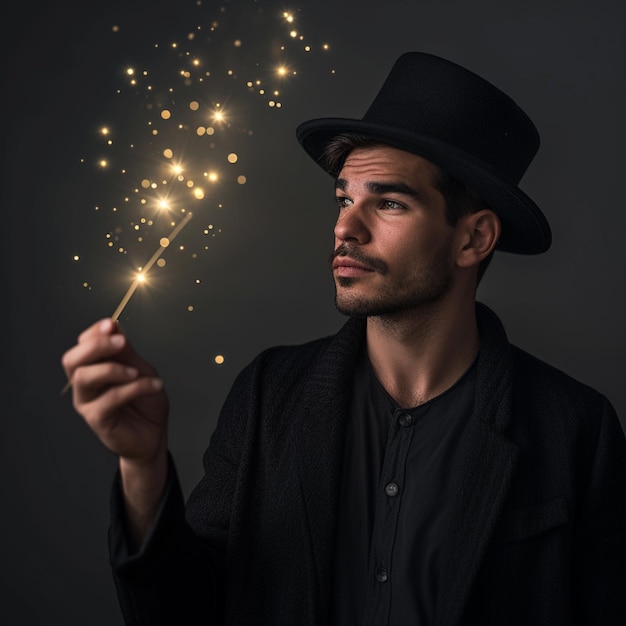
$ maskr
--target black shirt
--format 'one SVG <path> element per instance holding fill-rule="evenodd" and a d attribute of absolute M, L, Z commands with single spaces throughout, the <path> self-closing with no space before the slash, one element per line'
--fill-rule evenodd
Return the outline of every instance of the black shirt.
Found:
<path fill-rule="evenodd" d="M 425 626 L 432 623 L 437 599 L 440 562 L 455 483 L 458 479 L 457 461 L 462 438 L 473 404 L 476 369 L 474 365 L 447 391 L 419 406 L 408 409 L 400 407 L 378 382 L 364 349 L 355 368 L 349 416 L 346 423 L 342 474 L 338 512 L 333 589 L 330 625 L 335 626 L 405 625 Z"/>

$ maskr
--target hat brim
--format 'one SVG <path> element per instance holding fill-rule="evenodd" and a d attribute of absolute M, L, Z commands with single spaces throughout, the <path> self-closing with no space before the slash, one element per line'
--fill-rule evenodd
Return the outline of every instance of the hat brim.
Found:
<path fill-rule="evenodd" d="M 335 137 L 343 133 L 356 133 L 385 143 L 423 157 L 443 168 L 453 176 L 467 185 L 499 216 L 502 224 L 502 234 L 497 246 L 498 250 L 520 254 L 539 254 L 548 250 L 552 239 L 550 226 L 539 207 L 512 181 L 505 180 L 487 164 L 457 148 L 438 140 L 388 126 L 347 118 L 318 118 L 300 124 L 295 132 L 298 140 L 308 154 L 331 175 L 335 176 L 339 173 L 327 170 L 324 157 L 327 145 Z"/>

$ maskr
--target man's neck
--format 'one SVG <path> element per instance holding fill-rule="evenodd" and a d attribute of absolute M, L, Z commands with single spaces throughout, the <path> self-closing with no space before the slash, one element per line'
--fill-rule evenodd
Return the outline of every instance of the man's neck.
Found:
<path fill-rule="evenodd" d="M 367 343 L 368 355 L 376 376 L 388 393 L 402 406 L 407 408 L 419 405 L 439 395 L 452 386 L 472 364 L 479 350 L 479 339 L 475 314 L 475 302 L 469 301 L 460 306 L 440 303 L 395 316 L 373 317 L 367 319 Z"/>

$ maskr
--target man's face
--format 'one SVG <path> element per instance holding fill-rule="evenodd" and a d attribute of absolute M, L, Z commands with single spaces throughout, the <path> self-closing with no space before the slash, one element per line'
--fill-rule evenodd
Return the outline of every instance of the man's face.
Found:
<path fill-rule="evenodd" d="M 443 196 L 433 185 L 437 171 L 436 166 L 424 158 L 390 147 L 355 148 L 349 155 L 337 179 L 336 192 L 339 213 L 335 229 L 335 246 L 331 259 L 336 290 L 336 306 L 342 314 L 354 316 L 378 316 L 393 315 L 420 308 L 441 298 L 451 287 L 453 263 L 451 256 L 453 228 L 446 222 L 446 208 Z"/>

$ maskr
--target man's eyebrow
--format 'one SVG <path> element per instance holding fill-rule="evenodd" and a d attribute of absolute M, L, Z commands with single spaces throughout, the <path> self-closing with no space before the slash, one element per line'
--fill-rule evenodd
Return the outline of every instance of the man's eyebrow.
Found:
<path fill-rule="evenodd" d="M 425 198 L 424 194 L 404 183 L 398 182 L 385 183 L 381 182 L 373 181 L 366 183 L 366 188 L 372 193 L 380 195 L 391 193 L 402 194 L 413 198 L 418 201 L 423 202 Z M 337 190 L 346 191 L 348 184 L 348 180 L 339 177 L 335 182 L 335 189 Z"/>

